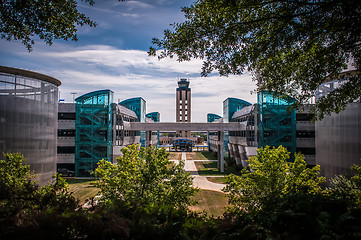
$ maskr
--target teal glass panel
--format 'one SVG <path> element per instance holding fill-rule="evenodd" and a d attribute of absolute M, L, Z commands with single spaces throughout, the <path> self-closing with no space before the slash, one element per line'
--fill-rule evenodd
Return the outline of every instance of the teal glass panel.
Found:
<path fill-rule="evenodd" d="M 135 98 L 131 98 L 118 103 L 118 104 L 127 108 L 135 112 L 139 120 L 139 122 L 145 122 L 146 112 L 146 101 L 141 97 L 137 97 Z M 145 147 L 146 135 L 145 131 L 141 131 L 140 134 L 140 143 L 142 147 Z"/>
<path fill-rule="evenodd" d="M 151 119 L 155 122 L 160 122 L 160 113 L 158 112 L 153 112 L 146 114 L 146 117 Z"/>
<path fill-rule="evenodd" d="M 139 97 L 135 97 L 137 98 L 131 98 L 118 103 L 118 104 L 127 108 L 135 112 L 140 122 L 145 122 L 146 108 L 146 102 L 143 98 Z"/>
<path fill-rule="evenodd" d="M 89 177 L 96 167 L 98 162 L 102 159 L 112 162 L 113 130 L 113 109 L 112 105 L 113 99 L 113 92 L 110 90 L 100 90 L 83 95 L 75 99 L 76 103 L 76 134 L 75 139 L 76 143 L 75 156 L 75 171 L 76 177 Z"/>
<path fill-rule="evenodd" d="M 251 105 L 252 104 L 248 102 L 241 99 L 235 98 L 227 98 L 223 103 L 223 122 L 227 123 L 232 121 L 232 117 L 234 113 L 242 109 L 243 107 Z"/>
<path fill-rule="evenodd" d="M 207 122 L 209 123 L 213 122 L 218 119 L 222 118 L 222 117 L 216 114 L 210 113 L 208 113 L 207 116 Z"/>
<path fill-rule="evenodd" d="M 267 145 L 277 147 L 281 145 L 287 148 L 291 152 L 291 156 L 293 156 L 296 150 L 296 111 L 290 107 L 295 101 L 293 98 L 286 96 L 279 97 L 275 96 L 270 92 L 260 92 L 257 97 L 258 99 L 259 114 L 258 119 L 258 135 L 259 133 L 258 142 L 258 147 L 263 147 Z"/>
<path fill-rule="evenodd" d="M 240 110 L 244 107 L 247 106 L 252 105 L 252 104 L 244 100 L 236 98 L 227 98 L 227 99 L 223 101 L 223 121 L 224 123 L 233 122 L 232 117 L 234 113 Z M 228 147 L 229 137 L 229 133 L 230 132 L 226 131 L 224 133 L 224 140 L 225 156 L 227 156 L 229 151 Z"/>

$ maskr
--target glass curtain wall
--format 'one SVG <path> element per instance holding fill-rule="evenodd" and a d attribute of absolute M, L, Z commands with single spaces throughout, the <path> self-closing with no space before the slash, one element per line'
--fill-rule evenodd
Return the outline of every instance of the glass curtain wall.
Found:
<path fill-rule="evenodd" d="M 75 173 L 77 177 L 86 177 L 91 176 L 91 174 L 97 166 L 97 163 L 102 159 L 112 162 L 113 138 L 113 110 L 112 106 L 113 100 L 113 92 L 110 90 L 101 90 L 85 94 L 75 99 L 76 103 L 76 136 L 75 140 L 76 144 L 75 155 Z"/>
<path fill-rule="evenodd" d="M 155 122 L 160 122 L 160 113 L 158 112 L 153 112 L 146 114 L 146 117 L 151 119 Z"/>
<path fill-rule="evenodd" d="M 146 101 L 141 97 L 138 97 L 134 98 L 128 99 L 118 103 L 118 104 L 127 108 L 135 112 L 140 122 L 145 122 L 146 112 Z M 141 147 L 145 147 L 146 136 L 146 132 L 145 131 L 141 131 L 137 133 L 137 135 L 140 134 L 140 141 Z"/>
<path fill-rule="evenodd" d="M 290 106 L 296 101 L 292 98 L 287 96 L 283 97 L 278 97 L 274 96 L 272 92 L 259 92 L 257 98 L 258 96 L 259 115 L 258 128 L 259 132 L 258 143 L 258 147 L 263 147 L 267 145 L 277 147 L 281 145 L 286 148 L 292 153 L 291 156 L 293 156 L 296 149 L 296 111 L 291 109 Z"/>
<path fill-rule="evenodd" d="M 243 107 L 252 105 L 252 104 L 244 100 L 236 98 L 227 98 L 227 99 L 223 101 L 223 122 L 227 123 L 233 121 L 232 118 L 235 112 L 236 112 L 242 109 Z M 229 135 L 231 135 L 234 133 L 226 131 L 224 133 L 224 141 L 225 151 L 228 152 L 229 152 L 228 145 L 229 139 Z"/>
<path fill-rule="evenodd" d="M 227 98 L 223 103 L 223 120 L 226 124 L 227 123 L 232 121 L 232 117 L 234 113 L 242 109 L 243 107 L 252 105 L 248 102 L 241 99 L 235 98 Z"/>
<path fill-rule="evenodd" d="M 222 118 L 222 117 L 216 114 L 210 113 L 208 113 L 207 116 L 207 122 L 209 123 L 213 122 L 218 119 Z"/>

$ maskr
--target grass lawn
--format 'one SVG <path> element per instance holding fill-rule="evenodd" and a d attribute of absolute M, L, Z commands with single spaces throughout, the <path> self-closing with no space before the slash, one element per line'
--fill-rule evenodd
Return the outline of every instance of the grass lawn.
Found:
<path fill-rule="evenodd" d="M 194 211 L 201 211 L 205 210 L 206 211 L 208 215 L 212 215 L 216 217 L 220 216 L 224 213 L 225 209 L 224 208 L 229 205 L 228 204 L 228 199 L 226 198 L 224 193 L 215 191 L 207 190 L 200 190 L 194 197 L 194 199 L 198 201 L 198 204 L 189 208 Z"/>
<path fill-rule="evenodd" d="M 203 161 L 199 161 L 201 162 L 195 162 L 196 167 L 198 171 L 199 175 L 224 175 L 224 173 L 221 173 L 217 168 L 217 162 Z"/>
<path fill-rule="evenodd" d="M 211 182 L 217 183 L 226 184 L 226 177 L 207 177 L 207 180 Z"/>
<path fill-rule="evenodd" d="M 65 180 L 68 182 L 70 192 L 73 192 L 73 196 L 79 200 L 81 204 L 85 203 L 87 199 L 89 199 L 96 196 L 99 190 L 99 189 L 92 185 L 94 181 L 90 179 L 73 179 L 69 178 Z"/>
<path fill-rule="evenodd" d="M 193 198 L 198 201 L 197 205 L 190 207 L 191 210 L 196 211 L 201 211 L 206 210 L 207 214 L 212 215 L 216 217 L 221 216 L 224 212 L 224 207 L 228 205 L 227 199 L 224 193 L 220 192 L 213 191 L 207 190 L 200 190 Z M 73 196 L 79 200 L 81 204 L 85 204 L 86 200 L 96 196 L 99 190 L 99 189 L 93 186 L 93 180 L 89 179 L 73 179 L 69 178 L 65 180 L 68 182 L 70 192 L 73 192 Z"/>
<path fill-rule="evenodd" d="M 169 159 L 172 160 L 181 160 L 182 156 L 182 153 L 180 152 L 170 152 Z"/>
<path fill-rule="evenodd" d="M 217 158 L 210 152 L 187 152 L 186 155 L 187 160 L 217 160 Z"/>
<path fill-rule="evenodd" d="M 214 175 L 218 175 L 222 176 L 227 175 L 232 173 L 234 174 L 238 174 L 236 169 L 228 167 L 225 164 L 225 169 L 224 173 L 221 173 L 218 169 L 217 167 L 218 163 L 214 161 L 198 161 L 200 162 L 195 162 L 195 165 L 198 171 L 199 175 L 210 175 L 210 176 Z"/>

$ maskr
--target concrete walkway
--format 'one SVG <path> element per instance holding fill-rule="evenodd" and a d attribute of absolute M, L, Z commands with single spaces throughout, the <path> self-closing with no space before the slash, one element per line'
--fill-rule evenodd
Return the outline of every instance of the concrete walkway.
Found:
<path fill-rule="evenodd" d="M 221 189 L 225 188 L 225 184 L 222 184 L 211 182 L 207 180 L 207 176 L 201 176 L 199 175 L 196 167 L 194 162 L 197 161 L 205 161 L 203 160 L 187 160 L 186 157 L 186 153 L 184 152 L 182 152 L 182 160 L 186 161 L 185 162 L 185 170 L 188 172 L 190 172 L 193 178 L 193 186 L 202 189 L 217 191 L 222 192 Z"/>

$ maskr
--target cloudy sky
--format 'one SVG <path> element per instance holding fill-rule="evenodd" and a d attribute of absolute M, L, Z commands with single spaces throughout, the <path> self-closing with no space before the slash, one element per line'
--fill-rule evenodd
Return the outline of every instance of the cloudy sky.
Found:
<path fill-rule="evenodd" d="M 110 89 L 114 91 L 114 100 L 118 102 L 133 97 L 143 97 L 147 103 L 147 112 L 157 111 L 161 113 L 161 122 L 175 122 L 175 91 L 178 79 L 184 77 L 189 79 L 192 92 L 192 122 L 205 122 L 207 113 L 211 112 L 222 115 L 222 102 L 228 97 L 241 98 L 252 103 L 256 102 L 256 94 L 249 94 L 255 87 L 255 83 L 251 81 L 250 73 L 238 76 L 221 77 L 216 73 L 206 77 L 200 77 L 202 60 L 194 60 L 190 62 L 179 63 L 171 59 L 163 59 L 159 61 L 156 57 L 148 57 L 147 53 L 153 37 L 161 38 L 164 29 L 171 29 L 170 24 L 185 21 L 181 10 L 181 6 L 190 6 L 193 0 L 128 0 L 122 3 L 115 0 L 95 0 L 95 6 L 90 6 L 80 1 L 78 8 L 98 24 L 97 28 L 81 27 L 78 31 L 79 42 L 58 40 L 51 46 L 46 45 L 40 41 L 36 41 L 33 51 L 29 53 L 20 41 L 12 41 L 0 40 L 0 65 L 19 68 L 39 72 L 57 78 L 62 82 L 60 89 L 60 97 L 67 102 L 73 102 L 72 92 L 77 92 L 76 97 L 91 91 L 103 89 Z"/>

